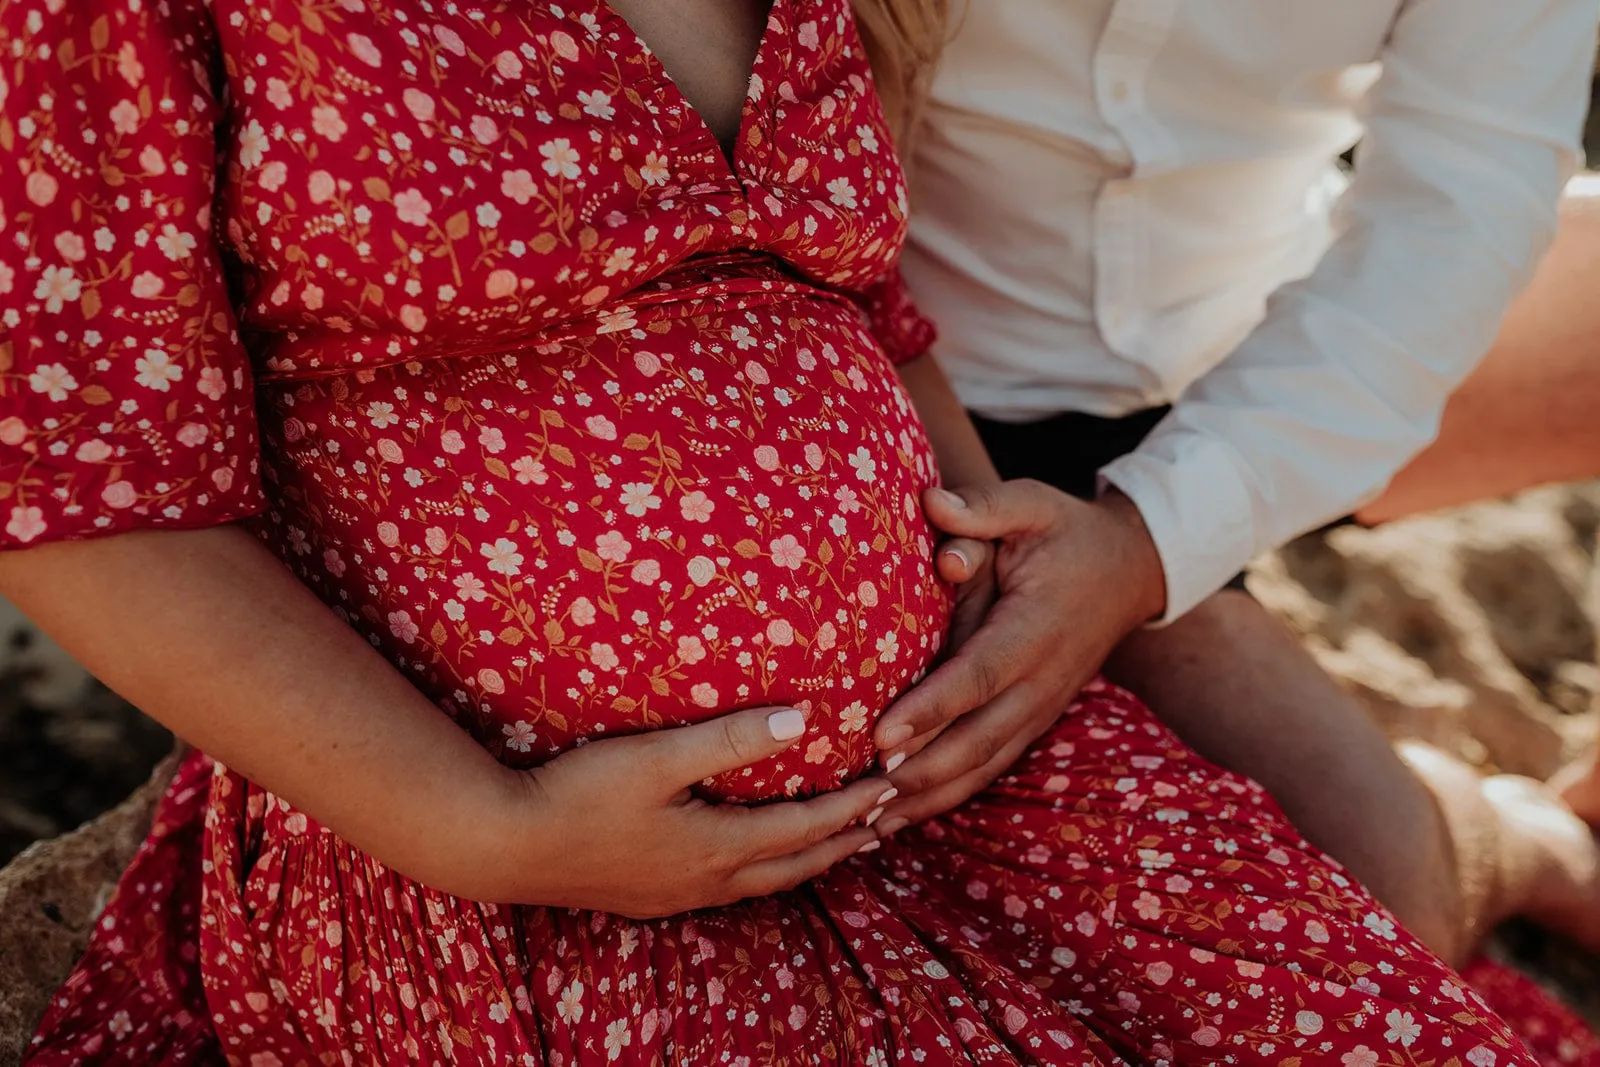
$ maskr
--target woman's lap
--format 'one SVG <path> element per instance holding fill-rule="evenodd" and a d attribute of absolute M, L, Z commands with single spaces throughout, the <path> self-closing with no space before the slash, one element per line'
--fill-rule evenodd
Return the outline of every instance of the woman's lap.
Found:
<path fill-rule="evenodd" d="M 958 811 L 910 831 L 791 894 L 646 924 L 591 913 L 483 906 L 420 890 L 324 832 L 295 833 L 294 815 L 227 775 L 212 783 L 202 947 L 208 1005 L 192 1004 L 193 918 L 151 925 L 152 882 L 197 876 L 197 835 L 171 832 L 125 883 L 68 998 L 46 1022 L 50 1050 L 34 1063 L 78 1062 L 96 1037 L 105 1062 L 147 1062 L 154 1042 L 197 1060 L 208 1014 L 237 1061 L 265 1067 L 342 1048 L 377 1061 L 391 1048 L 424 1062 L 633 1063 L 869 1064 L 1211 1062 L 1379 1064 L 1522 1063 L 1513 1038 L 1453 973 L 1393 923 L 1376 902 L 1297 836 L 1261 789 L 1194 756 L 1132 698 L 1097 686 L 1006 776 Z M 169 1025 L 174 1007 L 192 1015 L 188 1038 Z M 170 993 L 151 998 L 149 975 L 166 975 Z M 142 930 L 143 945 L 131 960 L 130 923 Z M 165 1009 L 167 1026 L 137 1015 Z"/>

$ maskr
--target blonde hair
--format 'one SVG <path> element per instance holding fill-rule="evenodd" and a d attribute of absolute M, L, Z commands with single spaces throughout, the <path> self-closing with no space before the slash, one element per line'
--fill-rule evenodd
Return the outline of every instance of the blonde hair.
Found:
<path fill-rule="evenodd" d="M 950 0 L 853 0 L 858 27 L 865 44 L 885 113 L 903 156 L 908 155 L 909 141 L 927 96 L 929 84 L 949 34 Z"/>

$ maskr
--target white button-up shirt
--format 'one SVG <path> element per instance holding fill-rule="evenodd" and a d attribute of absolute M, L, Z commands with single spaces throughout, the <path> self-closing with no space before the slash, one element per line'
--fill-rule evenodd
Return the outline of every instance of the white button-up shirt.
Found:
<path fill-rule="evenodd" d="M 904 268 L 913 292 L 942 330 L 936 354 L 967 406 L 992 417 L 1021 420 L 1069 410 L 1111 416 L 1173 402 L 1174 411 L 1138 450 L 1101 472 L 1139 506 L 1166 567 L 1170 619 L 1207 597 L 1253 556 L 1365 502 L 1434 436 L 1446 397 L 1489 348 L 1501 317 L 1553 237 L 1559 192 L 1574 168 L 1600 14 L 1598 0 L 978 0 L 962 5 L 912 164 L 913 226 Z M 1335 160 L 1359 139 L 1357 168 L 1347 191 Z"/>

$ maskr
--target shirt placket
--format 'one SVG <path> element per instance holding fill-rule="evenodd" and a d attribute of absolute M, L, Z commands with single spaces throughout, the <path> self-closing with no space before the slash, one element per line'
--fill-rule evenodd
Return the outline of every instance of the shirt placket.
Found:
<path fill-rule="evenodd" d="M 1130 164 L 1130 176 L 1107 181 L 1097 197 L 1094 210 L 1095 314 L 1100 333 L 1111 350 L 1148 367 L 1149 242 L 1150 210 L 1141 179 L 1173 168 L 1178 162 L 1178 145 L 1147 108 L 1146 89 L 1151 66 L 1171 32 L 1181 0 L 1117 0 L 1094 55 L 1094 88 L 1097 108 L 1105 124 L 1121 138 Z"/>

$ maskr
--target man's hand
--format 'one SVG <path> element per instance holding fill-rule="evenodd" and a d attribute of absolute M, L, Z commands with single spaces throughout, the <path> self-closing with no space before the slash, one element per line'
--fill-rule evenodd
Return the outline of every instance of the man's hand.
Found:
<path fill-rule="evenodd" d="M 993 781 L 1050 727 L 1125 635 L 1165 610 L 1165 582 L 1159 556 L 1133 502 L 1115 491 L 1091 505 L 1035 481 L 1023 480 L 954 491 L 930 490 L 923 504 L 935 528 L 964 542 L 998 541 L 994 572 L 999 596 L 980 627 L 941 666 L 888 709 L 875 734 L 900 795 L 876 825 L 884 835 L 957 806 Z"/>

